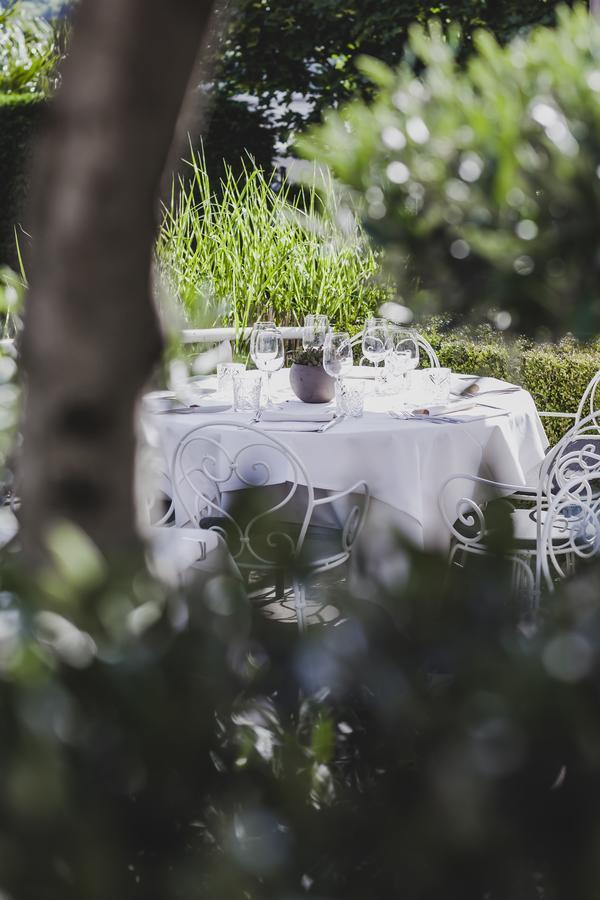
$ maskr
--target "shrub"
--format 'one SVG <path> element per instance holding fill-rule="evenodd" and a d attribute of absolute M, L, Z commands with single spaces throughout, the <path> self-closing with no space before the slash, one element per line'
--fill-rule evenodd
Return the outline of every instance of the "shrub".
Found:
<path fill-rule="evenodd" d="M 379 87 L 372 105 L 358 100 L 328 115 L 325 122 L 300 143 L 304 153 L 327 164 L 360 201 L 365 226 L 379 243 L 388 247 L 401 293 L 409 305 L 457 311 L 465 315 L 488 313 L 492 307 L 505 313 L 499 320 L 527 334 L 537 334 L 544 325 L 556 336 L 570 330 L 582 337 L 593 337 L 600 329 L 600 258 L 597 251 L 600 198 L 600 25 L 583 6 L 572 12 L 561 7 L 558 28 L 536 28 L 527 40 L 517 39 L 503 49 L 487 31 L 475 34 L 475 52 L 463 70 L 455 61 L 455 39 L 446 40 L 439 23 L 411 30 L 410 49 L 426 68 L 418 78 L 407 61 L 396 72 L 374 60 L 363 60 L 363 69 Z"/>
<path fill-rule="evenodd" d="M 571 340 L 566 340 L 557 345 L 542 345 L 527 349 L 522 353 L 520 381 L 532 395 L 539 411 L 546 411 L 575 413 L 588 382 L 600 368 L 600 349 L 596 346 L 578 346 Z M 572 423 L 570 420 L 545 419 L 544 424 L 549 437 L 553 443 L 561 436 Z"/>
<path fill-rule="evenodd" d="M 522 339 L 510 343 L 488 328 L 454 330 L 443 320 L 438 318 L 426 323 L 421 329 L 438 354 L 441 365 L 449 367 L 455 372 L 494 377 L 520 384 L 531 394 L 539 411 L 546 412 L 575 413 L 588 383 L 600 368 L 600 342 L 582 344 L 569 335 L 558 343 L 533 344 Z M 551 443 L 555 443 L 572 423 L 569 419 L 556 419 L 545 417 L 543 423 Z"/>
<path fill-rule="evenodd" d="M 56 81 L 56 69 L 60 56 L 58 33 L 43 17 L 33 15 L 27 5 L 17 0 L 12 0 L 5 9 L 0 9 L 0 263 L 16 268 L 18 262 L 15 244 L 15 228 L 21 223 L 26 202 L 31 147 L 46 97 L 52 92 Z"/>
<path fill-rule="evenodd" d="M 194 154 L 190 164 L 193 177 L 190 183 L 184 179 L 165 216 L 157 245 L 158 263 L 164 278 L 177 297 L 190 326 L 202 320 L 205 325 L 205 299 L 208 292 L 216 309 L 226 309 L 215 317 L 240 329 L 271 314 L 281 324 L 299 324 L 306 313 L 325 312 L 340 325 L 361 320 L 387 296 L 387 289 L 376 281 L 380 268 L 377 257 L 351 218 L 340 224 L 334 213 L 317 223 L 315 214 L 319 201 L 314 187 L 292 196 L 290 184 L 278 191 L 260 169 L 248 163 L 240 177 L 227 166 L 217 194 L 206 171 L 202 154 Z"/>
<path fill-rule="evenodd" d="M 17 269 L 18 262 L 15 241 L 15 228 L 22 220 L 27 195 L 28 175 L 33 138 L 41 117 L 46 101 L 42 94 L 0 94 L 0 265 L 5 264 Z"/>
<path fill-rule="evenodd" d="M 535 23 L 554 21 L 557 0 L 439 0 L 420 2 L 413 0 L 366 0 L 360 3 L 343 0 L 292 0 L 276 5 L 268 0 L 238 0 L 232 7 L 228 26 L 223 37 L 221 59 L 216 81 L 216 93 L 207 151 L 211 160 L 216 158 L 215 142 L 228 162 L 235 164 L 245 148 L 256 158 L 263 159 L 270 140 L 272 150 L 266 167 L 275 156 L 274 143 L 289 141 L 289 133 L 305 126 L 306 120 L 319 121 L 323 108 L 345 102 L 355 90 L 369 88 L 354 63 L 360 54 L 376 55 L 392 66 L 400 61 L 410 26 L 416 21 L 423 22 L 435 14 L 462 27 L 459 55 L 462 59 L 471 52 L 472 32 L 482 26 L 488 27 L 502 42 Z M 239 101 L 239 97 L 253 97 L 251 109 Z M 299 96 L 309 101 L 298 103 Z"/>
<path fill-rule="evenodd" d="M 442 318 L 437 317 L 428 321 L 419 329 L 437 352 L 441 365 L 461 373 L 484 375 L 505 379 L 510 378 L 511 360 L 508 346 L 497 333 L 488 327 L 458 329 Z"/>

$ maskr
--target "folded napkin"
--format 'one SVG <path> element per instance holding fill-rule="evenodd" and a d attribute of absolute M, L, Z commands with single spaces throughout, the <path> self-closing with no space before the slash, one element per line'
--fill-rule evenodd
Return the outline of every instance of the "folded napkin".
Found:
<path fill-rule="evenodd" d="M 464 394 L 472 388 L 474 397 L 492 393 L 510 393 L 518 391 L 522 389 L 517 385 L 491 377 L 483 377 L 459 375 L 451 375 L 451 390 L 454 395 Z"/>
<path fill-rule="evenodd" d="M 430 416 L 443 416 L 447 414 L 470 409 L 477 405 L 476 401 L 472 399 L 466 399 L 463 401 L 458 401 L 444 404 L 430 405 L 413 408 L 411 411 L 413 415 L 421 415 L 425 417 Z"/>
<path fill-rule="evenodd" d="M 335 410 L 334 404 L 328 403 L 323 404 L 311 403 L 305 403 L 299 400 L 287 400 L 268 408 L 262 410 L 261 421 L 266 422 L 307 423 L 321 423 L 329 421 L 334 418 Z"/>
<path fill-rule="evenodd" d="M 232 406 L 232 397 L 224 394 L 220 394 L 216 391 L 203 388 L 199 388 L 192 385 L 186 385 L 176 389 L 175 396 L 178 402 L 187 407 L 194 408 L 199 408 L 205 411 L 223 411 Z"/>
<path fill-rule="evenodd" d="M 342 378 L 376 379 L 378 372 L 383 373 L 383 367 L 365 366 L 353 366 L 347 369 L 342 372 Z"/>

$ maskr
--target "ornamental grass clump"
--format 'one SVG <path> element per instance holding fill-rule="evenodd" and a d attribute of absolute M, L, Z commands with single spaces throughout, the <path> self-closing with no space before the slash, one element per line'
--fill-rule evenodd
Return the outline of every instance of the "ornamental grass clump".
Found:
<path fill-rule="evenodd" d="M 567 329 L 588 340 L 600 331 L 600 257 L 598 253 L 598 223 L 600 212 L 600 25 L 584 6 L 559 9 L 557 28 L 540 28 L 502 48 L 489 32 L 478 31 L 474 38 L 475 51 L 463 68 L 456 61 L 457 33 L 444 34 L 441 23 L 411 29 L 409 58 L 396 71 L 372 59 L 363 59 L 362 68 L 377 87 L 373 102 L 358 100 L 328 114 L 324 122 L 299 143 L 304 154 L 327 165 L 360 204 L 364 226 L 377 242 L 387 248 L 402 297 L 410 307 L 487 318 L 494 309 L 497 326 L 535 336 L 560 337 Z M 414 76 L 415 56 L 421 65 L 422 75 Z"/>
<path fill-rule="evenodd" d="M 239 177 L 226 165 L 220 184 L 210 183 L 202 153 L 194 153 L 189 163 L 191 179 L 182 179 L 165 214 L 157 245 L 157 257 L 160 270 L 180 304 L 189 325 L 206 324 L 204 301 L 207 292 L 229 311 L 210 324 L 229 324 L 239 330 L 269 316 L 282 325 L 301 323 L 307 313 L 325 313 L 339 324 L 358 321 L 388 297 L 389 289 L 378 281 L 380 266 L 377 254 L 373 251 L 353 218 L 339 215 L 339 210 L 324 211 L 314 186 L 293 192 L 289 182 L 277 189 L 272 178 L 248 161 Z"/>

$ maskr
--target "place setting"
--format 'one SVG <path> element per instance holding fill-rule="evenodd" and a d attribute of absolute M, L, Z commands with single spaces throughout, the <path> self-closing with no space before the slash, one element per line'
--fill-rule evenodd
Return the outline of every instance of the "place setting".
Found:
<path fill-rule="evenodd" d="M 419 369 L 421 358 L 418 334 L 412 329 L 400 326 L 380 317 L 366 318 L 362 332 L 352 338 L 348 331 L 335 331 L 325 315 L 312 314 L 305 317 L 302 329 L 302 347 L 288 355 L 288 368 L 282 330 L 272 321 L 256 322 L 250 335 L 249 358 L 256 368 L 248 368 L 244 362 L 223 362 L 218 364 L 216 375 L 188 378 L 185 368 L 177 364 L 172 369 L 171 390 L 153 392 L 144 398 L 144 408 L 156 415 L 194 416 L 228 414 L 265 431 L 324 433 L 348 420 L 386 416 L 397 422 L 426 422 L 430 424 L 465 424 L 508 415 L 510 411 L 489 401 L 494 397 L 519 392 L 519 387 L 497 379 L 455 374 L 448 368 L 437 365 Z"/>

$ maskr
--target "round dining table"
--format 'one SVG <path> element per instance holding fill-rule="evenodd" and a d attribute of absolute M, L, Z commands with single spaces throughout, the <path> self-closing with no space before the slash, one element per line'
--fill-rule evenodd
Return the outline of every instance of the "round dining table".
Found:
<path fill-rule="evenodd" d="M 516 486 L 535 486 L 540 465 L 549 444 L 532 397 L 525 390 L 495 379 L 452 375 L 451 384 L 458 410 L 440 418 L 407 416 L 407 409 L 418 402 L 424 373 L 414 372 L 410 395 L 377 394 L 372 372 L 364 372 L 365 392 L 363 416 L 344 417 L 323 431 L 320 423 L 286 420 L 283 414 L 277 422 L 261 419 L 253 425 L 278 439 L 300 459 L 316 491 L 339 492 L 362 480 L 368 485 L 371 501 L 368 520 L 358 550 L 366 567 L 375 566 L 381 578 L 383 559 L 390 568 L 390 578 L 396 577 L 391 544 L 397 534 L 423 551 L 448 551 L 452 536 L 440 506 L 440 494 L 448 478 L 458 474 L 473 475 Z M 149 402 L 143 417 L 147 438 L 161 452 L 167 478 L 179 442 L 198 425 L 213 422 L 217 432 L 223 426 L 221 441 L 244 440 L 224 423 L 250 424 L 255 416 L 248 412 L 234 412 L 227 395 L 222 394 L 222 408 L 215 404 L 216 379 L 203 382 L 198 407 L 159 409 Z M 293 398 L 287 369 L 273 375 L 273 397 L 276 405 Z M 476 483 L 459 481 L 450 486 L 450 496 L 444 498 L 450 508 L 463 497 L 478 500 Z M 178 524 L 187 525 L 184 510 L 175 508 Z M 476 382 L 476 395 L 464 394 Z M 277 470 L 272 471 L 271 483 L 277 483 Z M 351 375 L 363 378 L 360 369 Z M 205 407 L 204 398 L 212 398 Z"/>

